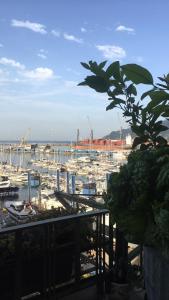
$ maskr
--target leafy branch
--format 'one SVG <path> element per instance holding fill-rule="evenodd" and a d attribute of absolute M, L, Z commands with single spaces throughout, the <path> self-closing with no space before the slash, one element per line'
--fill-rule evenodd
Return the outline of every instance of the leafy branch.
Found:
<path fill-rule="evenodd" d="M 162 124 L 161 118 L 169 118 L 169 74 L 165 75 L 162 77 L 158 77 L 160 83 L 155 84 L 151 73 L 146 69 L 136 64 L 132 64 L 120 65 L 119 61 L 115 61 L 105 68 L 107 62 L 105 61 L 99 64 L 94 61 L 89 61 L 89 63 L 81 63 L 83 67 L 92 72 L 94 75 L 87 76 L 83 82 L 79 83 L 79 86 L 88 86 L 96 91 L 100 93 L 106 93 L 110 102 L 110 103 L 106 108 L 106 110 L 111 110 L 115 108 L 119 108 L 128 122 L 136 136 L 133 143 L 133 148 L 140 145 L 141 149 L 152 148 L 156 148 L 167 144 L 167 141 L 159 134 L 169 128 Z M 138 99 L 137 84 L 151 85 L 151 89 L 145 92 Z"/>

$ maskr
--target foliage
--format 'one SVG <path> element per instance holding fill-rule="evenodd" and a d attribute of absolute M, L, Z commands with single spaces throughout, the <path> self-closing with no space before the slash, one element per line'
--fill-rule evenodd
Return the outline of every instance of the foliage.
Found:
<path fill-rule="evenodd" d="M 165 75 L 162 77 L 158 77 L 160 83 L 155 84 L 151 73 L 146 69 L 136 64 L 132 64 L 120 65 L 119 61 L 114 62 L 105 69 L 106 61 L 99 64 L 90 60 L 89 63 L 82 63 L 82 66 L 91 71 L 94 75 L 87 76 L 84 81 L 78 85 L 86 86 L 86 85 L 100 93 L 107 93 L 108 100 L 111 101 L 105 110 L 110 110 L 116 108 L 120 108 L 122 111 L 124 116 L 131 127 L 132 131 L 135 133 L 136 137 L 133 144 L 133 148 L 140 144 L 143 149 L 152 147 L 156 147 L 167 144 L 167 141 L 159 134 L 163 131 L 167 130 L 168 128 L 162 124 L 161 117 L 165 118 L 169 118 L 169 74 Z M 139 97 L 138 98 L 137 84 L 149 85 L 152 86 Z"/>
<path fill-rule="evenodd" d="M 125 234 L 128 241 L 136 243 L 143 243 L 158 248 L 169 258 L 169 148 L 166 140 L 161 136 L 161 132 L 169 129 L 163 125 L 162 119 L 169 118 L 169 74 L 159 77 L 159 83 L 155 84 L 152 75 L 147 69 L 135 64 L 120 65 L 118 61 L 111 63 L 106 70 L 105 67 L 106 62 L 99 64 L 91 61 L 87 64 L 81 64 L 87 69 L 91 71 L 94 75 L 86 77 L 84 81 L 78 85 L 86 85 L 102 93 L 107 93 L 110 103 L 107 107 L 107 111 L 116 108 L 121 109 L 123 115 L 131 127 L 136 136 L 133 143 L 133 149 L 128 158 L 127 164 L 120 168 L 120 172 L 111 174 L 106 198 L 106 203 L 112 214 L 112 220 Z M 151 86 L 138 98 L 138 87 L 139 83 L 145 86 Z M 140 144 L 139 150 L 134 149 Z"/>
<path fill-rule="evenodd" d="M 123 230 L 128 240 L 135 243 L 142 243 L 160 248 L 165 254 L 169 254 L 169 147 L 164 148 L 154 149 L 141 151 L 139 150 L 131 152 L 128 158 L 128 163 L 122 166 L 119 173 L 113 173 L 110 178 L 107 196 L 106 197 L 106 202 L 112 213 L 113 219 L 113 223 L 117 223 L 119 227 Z"/>

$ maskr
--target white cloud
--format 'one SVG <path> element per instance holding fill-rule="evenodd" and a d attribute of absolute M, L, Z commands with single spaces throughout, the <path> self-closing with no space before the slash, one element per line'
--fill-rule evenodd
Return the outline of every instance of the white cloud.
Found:
<path fill-rule="evenodd" d="M 40 52 L 36 55 L 39 57 L 43 59 L 46 59 L 47 57 L 48 51 L 45 50 L 41 48 L 39 51 Z"/>
<path fill-rule="evenodd" d="M 25 66 L 19 62 L 15 61 L 16 60 L 5 58 L 7 57 L 4 57 L 0 58 L 0 64 L 13 67 L 23 70 L 25 69 Z"/>
<path fill-rule="evenodd" d="M 42 53 L 38 53 L 37 56 L 43 59 L 46 59 L 48 57 L 46 55 Z"/>
<path fill-rule="evenodd" d="M 41 81 L 49 79 L 52 79 L 54 77 L 54 73 L 52 69 L 48 68 L 38 67 L 40 68 L 37 68 L 33 70 L 28 70 L 22 73 L 23 75 L 24 76 L 29 79 L 33 79 L 36 80 Z"/>
<path fill-rule="evenodd" d="M 83 32 L 84 33 L 88 31 L 83 27 L 81 27 L 81 32 Z"/>
<path fill-rule="evenodd" d="M 126 51 L 122 48 L 118 46 L 112 45 L 97 45 L 96 48 L 100 51 L 101 51 L 104 57 L 108 59 L 121 59 L 125 57 L 126 57 Z"/>
<path fill-rule="evenodd" d="M 2 46 L 4 45 L 0 43 L 0 48 L 4 47 Z"/>
<path fill-rule="evenodd" d="M 119 25 L 115 30 L 121 32 L 135 33 L 135 29 L 133 28 L 127 27 L 123 25 Z"/>
<path fill-rule="evenodd" d="M 46 28 L 46 26 L 42 24 L 38 23 L 34 23 L 27 20 L 26 21 L 22 21 L 13 19 L 11 22 L 11 24 L 13 27 L 17 27 L 26 28 L 38 33 L 45 34 L 47 33 Z"/>
<path fill-rule="evenodd" d="M 83 43 L 83 40 L 79 38 L 77 38 L 73 35 L 70 35 L 66 33 L 63 34 L 64 38 L 65 39 L 71 41 L 73 41 L 77 43 Z"/>
<path fill-rule="evenodd" d="M 39 50 L 40 52 L 41 53 L 47 54 L 49 52 L 46 50 L 42 49 Z"/>
<path fill-rule="evenodd" d="M 56 37 L 60 37 L 60 32 L 55 30 L 51 30 L 51 34 L 55 36 Z"/>

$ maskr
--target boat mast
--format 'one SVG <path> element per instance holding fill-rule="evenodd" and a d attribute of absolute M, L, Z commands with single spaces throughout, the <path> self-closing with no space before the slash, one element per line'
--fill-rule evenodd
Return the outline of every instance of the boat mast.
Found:
<path fill-rule="evenodd" d="M 10 167 L 12 165 L 11 154 L 11 144 L 10 147 L 10 162 L 9 160 Z"/>
<path fill-rule="evenodd" d="M 31 199 L 31 175 L 29 171 L 28 173 L 28 200 L 30 203 Z"/>

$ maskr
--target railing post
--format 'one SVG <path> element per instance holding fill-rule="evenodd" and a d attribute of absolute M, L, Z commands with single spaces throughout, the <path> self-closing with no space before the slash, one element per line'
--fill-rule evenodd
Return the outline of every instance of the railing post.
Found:
<path fill-rule="evenodd" d="M 108 239 L 109 237 L 108 246 L 108 253 L 109 259 L 108 274 L 106 275 L 105 286 L 105 291 L 106 293 L 110 293 L 111 291 L 111 283 L 114 279 L 114 268 L 113 264 L 114 258 L 113 239 L 113 226 L 111 220 L 111 215 L 109 212 L 109 222 Z"/>
<path fill-rule="evenodd" d="M 101 232 L 102 236 L 102 247 L 103 251 L 102 255 L 103 263 L 103 275 L 105 279 L 105 270 L 106 272 L 105 267 L 105 214 L 102 214 L 102 227 L 101 225 L 102 229 L 102 234 Z"/>
<path fill-rule="evenodd" d="M 97 259 L 98 259 L 98 263 L 97 265 L 98 269 L 97 276 L 97 290 L 99 294 L 103 294 L 104 290 L 104 280 L 103 275 L 104 277 L 103 270 L 103 254 L 102 250 L 103 244 L 103 239 L 102 222 L 102 218 L 103 214 L 100 213 L 97 217 L 97 229 L 96 227 L 97 232 L 97 236 L 98 242 L 96 247 L 98 247 L 96 260 Z"/>
<path fill-rule="evenodd" d="M 77 286 L 79 285 L 80 281 L 81 272 L 80 257 L 80 220 L 78 219 L 77 218 L 74 225 L 75 235 L 75 282 Z"/>
<path fill-rule="evenodd" d="M 16 256 L 15 257 L 16 261 L 15 276 L 15 281 L 14 296 L 13 300 L 19 300 L 21 299 L 21 295 L 22 279 L 22 273 L 21 275 L 22 269 L 22 232 L 21 230 L 17 230 L 15 233 L 15 252 Z"/>
<path fill-rule="evenodd" d="M 124 237 L 124 235 L 117 227 L 116 229 L 116 238 L 115 257 L 115 280 L 120 283 L 125 283 L 127 282 L 128 264 L 128 243 Z"/>
<path fill-rule="evenodd" d="M 48 238 L 49 240 L 48 233 L 48 226 L 43 226 L 43 232 L 42 239 L 43 237 L 42 246 L 42 258 L 43 268 L 43 272 L 42 281 L 43 279 L 42 289 L 41 294 L 42 292 L 42 299 L 45 300 L 47 296 L 48 280 Z"/>
<path fill-rule="evenodd" d="M 66 175 L 66 191 L 69 195 L 70 192 L 69 183 L 69 173 L 67 170 Z"/>
<path fill-rule="evenodd" d="M 60 189 L 60 170 L 57 169 L 57 190 L 59 193 Z"/>
<path fill-rule="evenodd" d="M 72 187 L 72 194 L 75 194 L 75 175 L 72 175 L 71 179 Z"/>

